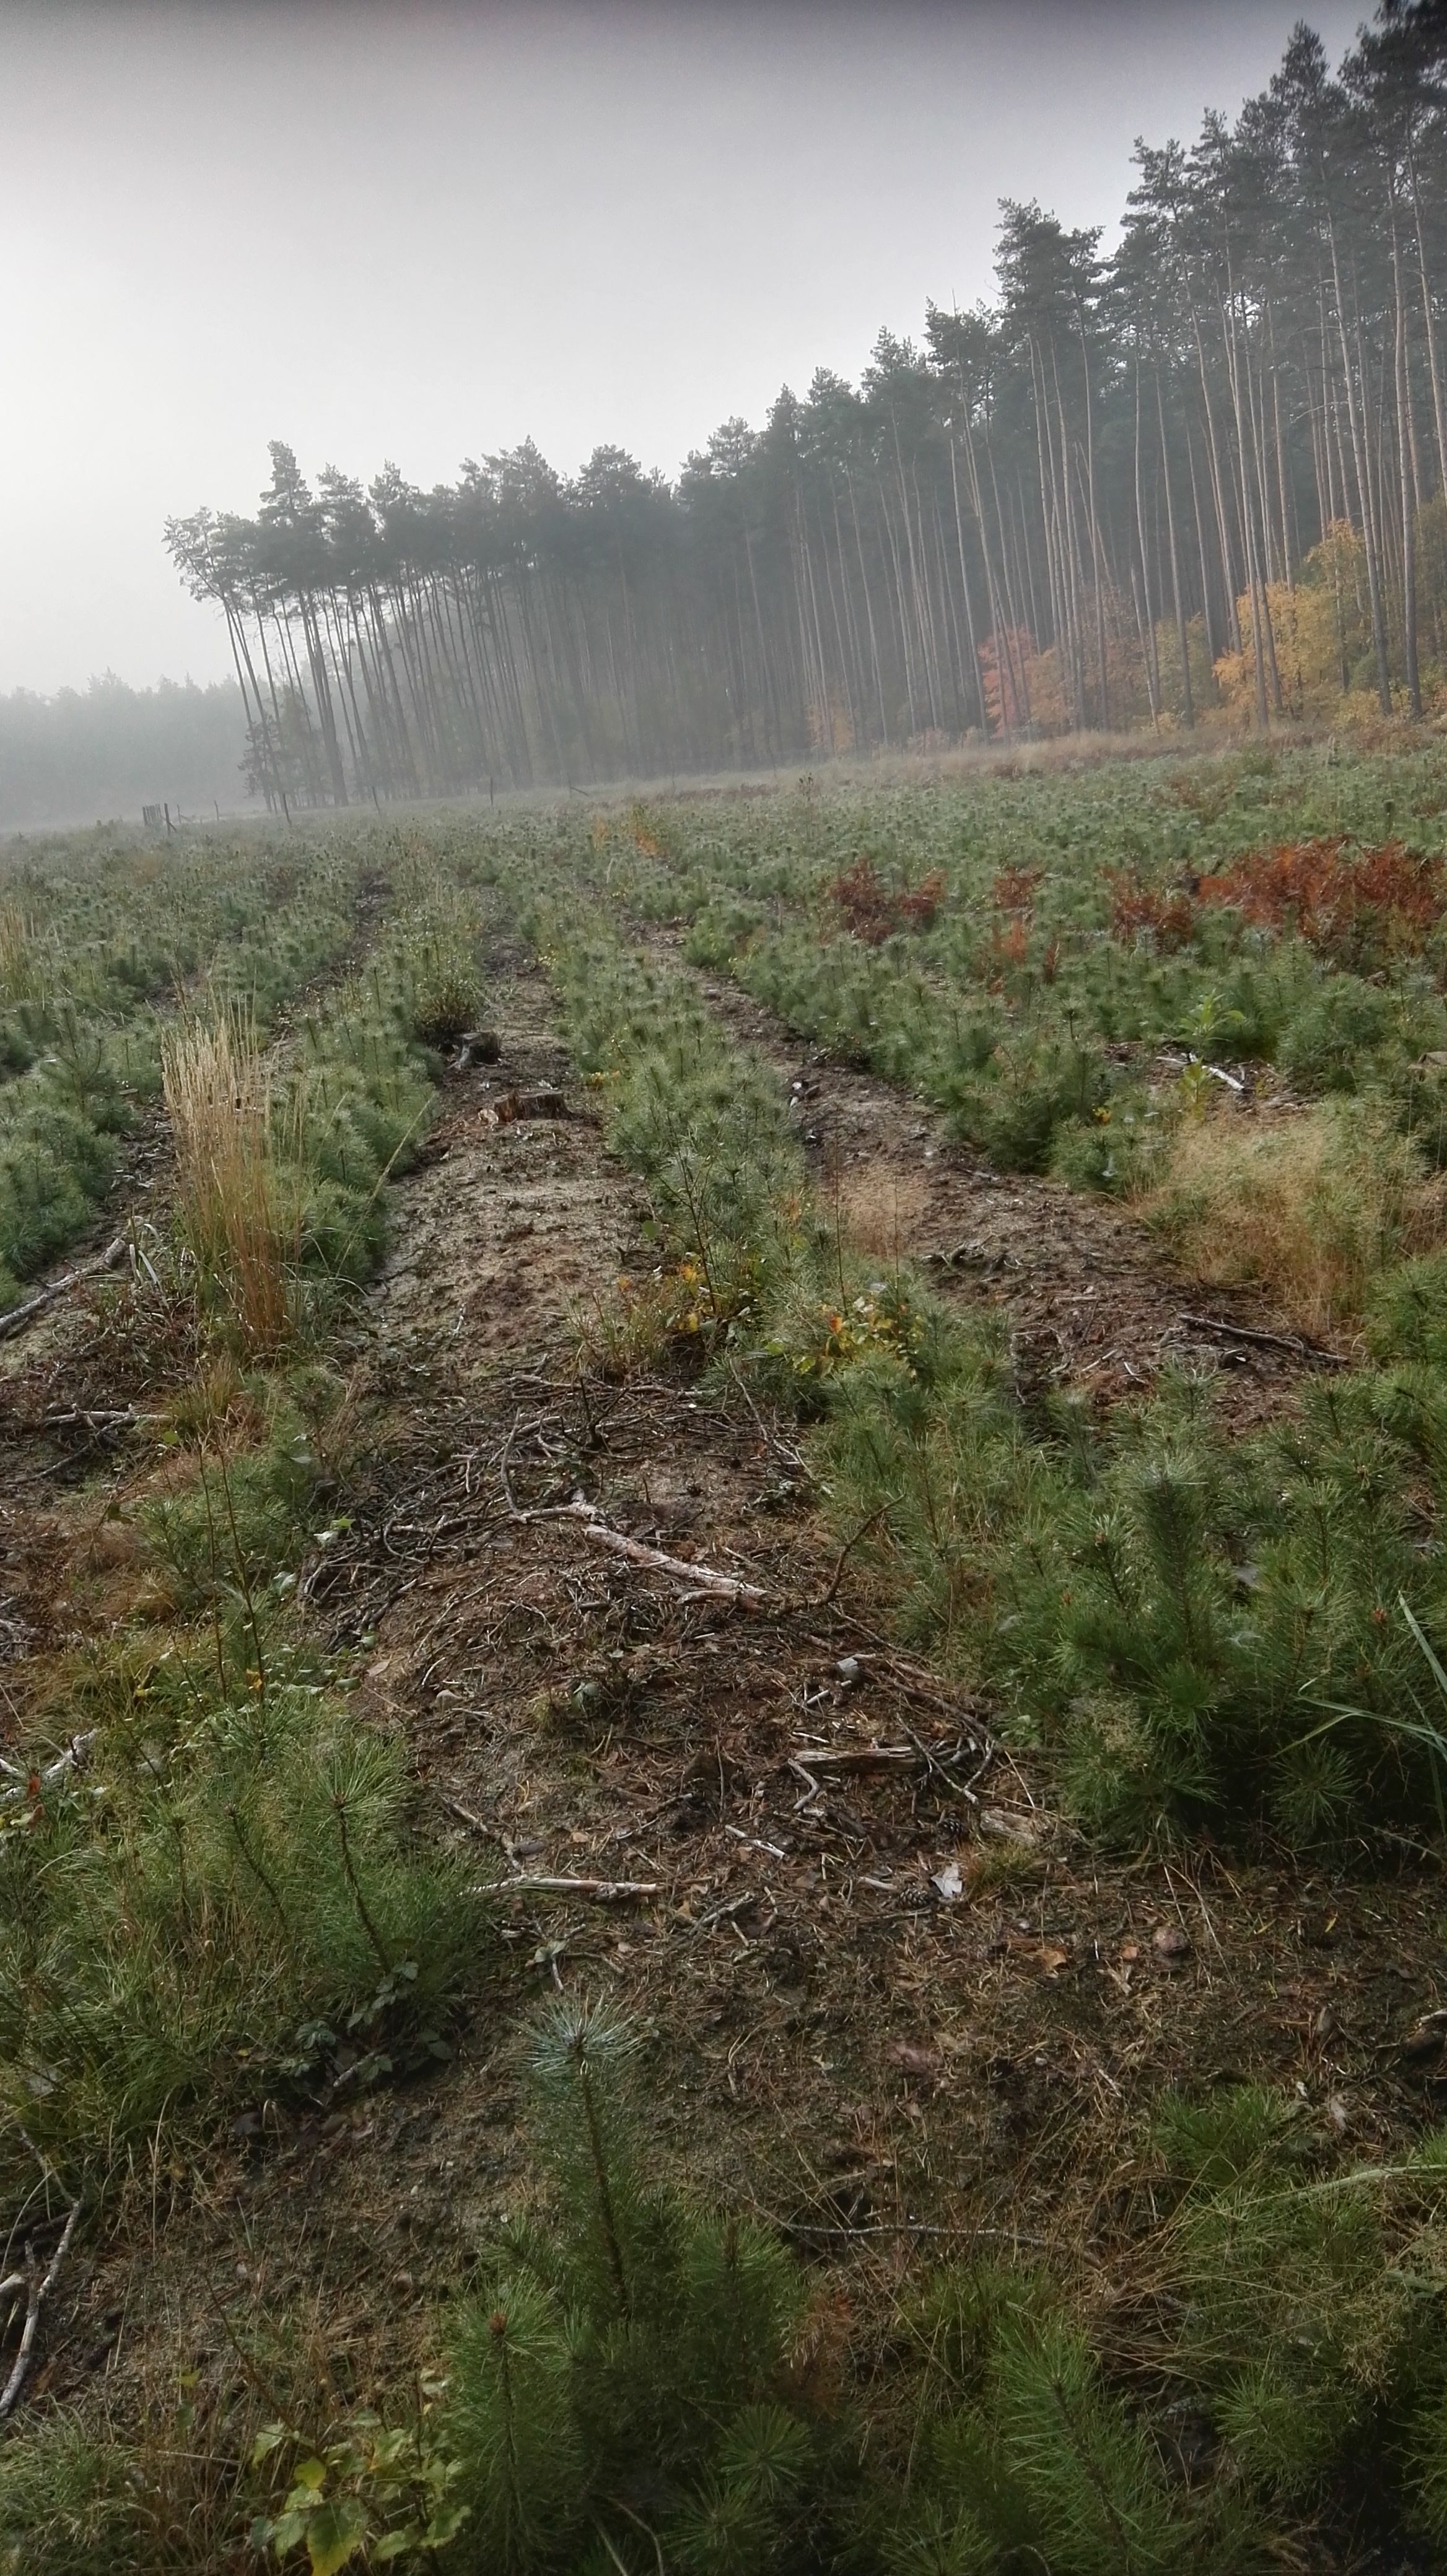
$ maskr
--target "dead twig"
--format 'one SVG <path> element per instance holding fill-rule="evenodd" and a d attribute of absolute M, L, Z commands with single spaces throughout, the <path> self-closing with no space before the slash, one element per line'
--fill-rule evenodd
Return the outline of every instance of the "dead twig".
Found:
<path fill-rule="evenodd" d="M 968 2224 L 946 2225 L 901 2219 L 858 2226 L 842 2223 L 829 2224 L 794 2221 L 782 2222 L 781 2233 L 791 2237 L 814 2237 L 847 2240 L 858 2238 L 904 2235 L 916 2237 L 951 2237 L 959 2240 L 975 2238 L 1008 2244 L 1047 2248 L 1050 2240 L 1041 2235 L 1020 2230 Z"/>
<path fill-rule="evenodd" d="M 738 1897 L 714 1907 L 700 1917 L 692 1918 L 681 1912 L 677 1918 L 686 1935 L 697 1934 L 726 1920 L 730 1920 L 759 1902 L 756 1891 L 751 1890 Z"/>
<path fill-rule="evenodd" d="M 89 1409 L 80 1407 L 49 1410 L 39 1417 L 17 1417 L 4 1428 L 26 1435 L 47 1433 L 66 1428 L 113 1431 L 135 1426 L 153 1426 L 165 1421 L 162 1414 L 126 1407 Z"/>
<path fill-rule="evenodd" d="M 610 1528 L 599 1517 L 596 1507 L 575 1496 L 567 1505 L 512 1511 L 511 1517 L 522 1523 L 558 1518 L 579 1521 L 585 1541 L 647 1568 L 705 1591 L 737 1601 L 765 1602 L 769 1597 L 762 1588 L 716 1568 L 696 1562 L 678 1559 Z"/>
<path fill-rule="evenodd" d="M 439 1801 L 444 1810 L 472 1831 L 486 1839 L 502 1845 L 504 1837 L 494 1828 L 489 1826 L 471 1810 L 452 1797 L 441 1794 Z"/>
<path fill-rule="evenodd" d="M 829 1606 L 835 1599 L 848 1561 L 854 1550 L 885 1515 L 887 1507 L 882 1505 L 870 1514 L 856 1529 L 839 1549 L 826 1590 L 814 1597 L 781 1604 L 780 1608 L 786 1614 L 800 1612 L 812 1613 Z"/>
<path fill-rule="evenodd" d="M 729 1360 L 729 1372 L 755 1422 L 767 1452 L 772 1451 L 794 1472 L 807 1472 L 807 1463 L 799 1449 L 784 1441 L 766 1422 L 735 1360 Z"/>
<path fill-rule="evenodd" d="M 48 2267 L 42 2276 L 32 2249 L 26 2248 L 26 2277 L 28 2284 L 26 2317 L 16 2358 L 0 2398 L 0 2421 L 8 2417 L 18 2401 L 29 2369 L 44 2303 L 55 2283 L 71 2243 L 81 2210 L 81 2201 L 78 2197 L 71 2206 L 59 2243 Z"/>
<path fill-rule="evenodd" d="M 915 1734 L 905 1720 L 900 1721 L 931 1777 L 938 1776 L 949 1794 L 962 1797 L 972 1804 L 978 1803 L 972 1787 L 953 1778 L 944 1759 L 931 1751 Z"/>
<path fill-rule="evenodd" d="M 806 1763 L 813 1769 L 864 1769 L 891 1765 L 913 1768 L 922 1762 L 928 1765 L 930 1759 L 914 1741 L 905 1745 L 881 1745 L 877 1743 L 850 1747 L 819 1747 L 807 1742 L 800 1744 L 790 1759 L 789 1768 L 802 1772 Z"/>
<path fill-rule="evenodd" d="M 501 1880 L 482 1892 L 491 1895 L 564 1895 L 585 1896 L 600 1902 L 616 1902 L 645 1899 L 661 1892 L 659 1881 L 610 1880 L 577 1876 L 536 1877 L 519 1876 Z"/>
<path fill-rule="evenodd" d="M 859 1655 L 857 1661 L 886 1668 L 906 1695 L 937 1708 L 957 1721 L 970 1720 L 979 1724 L 979 1704 L 970 1693 L 959 1691 L 947 1698 L 938 1687 L 940 1676 L 894 1649 L 887 1638 L 851 1611 L 839 1611 L 836 1615 L 851 1632 L 870 1641 L 871 1646 L 881 1651 Z M 831 1656 L 838 1654 L 837 1642 L 811 1635 L 807 1640 Z"/>
<path fill-rule="evenodd" d="M 114 1239 L 102 1253 L 38 1291 L 29 1298 L 0 1316 L 0 1339 L 8 1338 L 24 1330 L 30 1322 L 77 1286 L 118 1266 L 128 1249 L 128 1238 L 123 1235 Z"/>
<path fill-rule="evenodd" d="M 588 1542 L 704 1591 L 739 1602 L 764 1603 L 769 1597 L 761 1587 L 707 1565 L 681 1560 L 630 1539 L 598 1522 L 585 1524 L 584 1535 Z"/>
<path fill-rule="evenodd" d="M 1281 1334 L 1229 1322 L 1225 1319 L 1208 1317 L 1182 1312 L 1178 1318 L 1181 1323 L 1191 1328 L 1206 1331 L 1222 1338 L 1286 1351 L 1299 1358 L 1308 1359 L 1317 1364 L 1337 1368 L 1350 1366 L 1346 1356 L 1324 1349 L 1300 1336 Z"/>

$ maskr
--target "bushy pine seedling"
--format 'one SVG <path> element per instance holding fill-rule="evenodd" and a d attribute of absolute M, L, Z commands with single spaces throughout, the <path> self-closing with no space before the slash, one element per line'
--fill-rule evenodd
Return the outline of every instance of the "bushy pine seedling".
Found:
<path fill-rule="evenodd" d="M 1143 1199 L 1159 1184 L 1170 1157 L 1181 1112 L 1179 1102 L 1162 1105 L 1147 1089 L 1121 1084 L 1088 1120 L 1071 1121 L 1054 1129 L 1049 1164 L 1051 1175 L 1075 1188 L 1097 1191 L 1124 1199 Z"/>
<path fill-rule="evenodd" d="M 273 1388 L 257 1389 L 266 1414 L 266 1439 L 252 1448 L 229 1452 L 200 1444 L 171 1489 L 145 1502 L 139 1517 L 153 1552 L 165 1568 L 176 1608 L 186 1614 L 225 1598 L 254 1610 L 254 1591 L 298 1559 L 308 1539 L 307 1514 L 318 1472 L 310 1435 L 297 1410 Z"/>
<path fill-rule="evenodd" d="M 145 1022 L 118 1029 L 96 1015 L 83 1015 L 67 1000 L 52 1014 L 52 1043 L 41 1072 L 50 1095 L 100 1132 L 125 1132 L 133 1122 L 135 1104 L 158 1091 L 162 1080 L 156 1027 Z"/>
<path fill-rule="evenodd" d="M 609 1143 L 647 1179 L 658 1225 L 665 1239 L 682 1249 L 700 1268 L 713 1326 L 723 1328 L 767 1295 L 768 1285 L 788 1263 L 799 1203 L 800 1175 L 797 1151 L 784 1127 L 775 1086 L 749 1068 L 724 1065 L 662 1045 L 630 1063 L 609 1096 Z"/>
<path fill-rule="evenodd" d="M 1009 1396 L 1001 1340 L 955 1326 L 945 1329 L 928 1383 L 902 1353 L 879 1354 L 835 1377 L 818 1443 L 819 1471 L 837 1520 L 852 1529 L 872 1528 L 869 1552 L 891 1573 L 905 1635 L 937 1642 L 949 1657 L 968 1653 L 992 1602 L 991 1557 L 997 1527 L 1019 1528 L 1029 1520 L 1031 1487 L 1040 1469 Z"/>
<path fill-rule="evenodd" d="M 1408 1140 L 1421 1165 L 1434 1175 L 1447 1169 L 1447 1026 L 1440 1024 L 1444 1016 L 1440 1002 L 1433 1013 L 1439 1024 L 1419 1025 L 1413 1034 L 1423 1042 L 1420 1054 L 1404 1047 L 1382 1072 L 1381 1092 L 1397 1131 Z"/>
<path fill-rule="evenodd" d="M 12 1116 L 0 1129 L 0 1261 L 16 1280 L 29 1279 L 91 1223 L 115 1169 L 113 1140 L 75 1111 L 42 1097 L 15 1103 Z"/>
<path fill-rule="evenodd" d="M 359 1728 L 319 1688 L 255 1674 L 243 1700 L 219 1699 L 199 1660 L 140 1693 L 101 1730 L 82 1771 L 11 1802 L 0 1838 L 0 2080 L 8 2109 L 66 2172 L 105 2166 L 162 2118 L 183 2116 L 202 2092 L 225 2099 L 239 2085 L 371 2081 L 434 2032 L 475 1948 L 475 1915 L 455 1866 L 415 1846 L 407 1829 L 408 1791 L 400 1748 Z"/>
<path fill-rule="evenodd" d="M 306 1054 L 290 1075 L 284 1131 L 294 1139 L 297 1173 L 299 1257 L 304 1271 L 358 1284 L 377 1266 L 386 1242 L 385 1184 L 409 1167 L 430 1122 L 434 1093 L 430 1071 L 418 1054 L 386 1026 L 359 1027 L 335 1014 L 327 1022 L 307 1021 Z"/>
<path fill-rule="evenodd" d="M 576 1055 L 604 1085 L 609 1143 L 647 1180 L 660 1242 L 673 1257 L 684 1257 L 697 1274 L 699 1319 L 713 1339 L 750 1317 L 757 1326 L 802 1256 L 800 1217 L 804 1193 L 802 1157 L 791 1133 L 779 1085 L 762 1065 L 730 1046 L 695 995 L 679 979 L 660 979 L 615 943 L 592 933 L 566 940 L 554 930 L 552 961 Z"/>
<path fill-rule="evenodd" d="M 1280 1033 L 1276 1061 L 1301 1093 L 1352 1092 L 1365 1088 L 1388 1055 L 1419 1052 L 1413 1029 L 1404 1028 L 1396 995 L 1348 973 L 1324 978 L 1290 1017 Z"/>
<path fill-rule="evenodd" d="M 1420 1551 L 1415 1494 L 1441 1490 L 1447 1454 L 1441 1390 L 1431 1376 L 1360 1377 L 1314 1389 L 1298 1421 L 1244 1443 L 1219 1436 L 1206 1383 L 1167 1380 L 1144 1411 L 1099 1427 L 1079 1408 L 1057 1405 L 1053 1440 L 1026 1426 L 989 1347 L 955 1330 L 928 1376 L 878 1356 L 838 1377 L 820 1436 L 819 1469 L 841 1527 L 875 1520 L 868 1550 L 892 1577 L 903 1627 L 994 1687 L 1053 1750 L 1065 1797 L 1096 1829 L 1135 1838 L 1204 1815 L 1271 1806 L 1301 1837 L 1327 1837 L 1372 1814 L 1417 1824 L 1436 1811 L 1431 1728 L 1397 1722 L 1420 1683 L 1421 1653 L 1397 1603 L 1415 1603 L 1430 1632 L 1443 1608 L 1435 1558 Z"/>
<path fill-rule="evenodd" d="M 1429 2420 L 1447 2362 L 1440 2312 L 1440 2252 L 1435 2227 L 1444 2170 L 1443 2140 L 1435 2136 L 1398 2165 L 1330 2171 L 1330 2150 L 1304 2130 L 1302 2107 L 1256 2088 L 1241 2088 L 1205 2104 L 1168 2098 L 1157 2117 L 1157 2138 L 1169 2171 L 1185 2187 L 1162 2246 L 1171 2283 L 1183 2302 L 1178 2364 L 1207 2406 L 1239 2476 L 1277 2502 L 1310 2498 L 1359 2460 L 1399 2457 L 1403 2422 Z M 1430 2461 L 1417 2466 L 1422 2511 L 1433 2513 Z"/>
<path fill-rule="evenodd" d="M 1057 1136 L 1069 1125 L 1089 1121 L 1105 1103 L 1110 1085 L 1104 1057 L 1059 1036 L 1031 1031 L 997 1048 L 971 1080 L 946 1080 L 939 1092 L 953 1131 L 1002 1170 L 1041 1171 L 1048 1166 Z"/>
<path fill-rule="evenodd" d="M 691 923 L 682 951 L 689 964 L 726 971 L 746 952 L 768 917 L 762 906 L 735 901 L 711 905 L 700 886 L 697 901 L 690 904 L 687 889 L 677 888 L 680 909 Z"/>
<path fill-rule="evenodd" d="M 425 1047 L 437 1049 L 478 1024 L 484 996 L 477 956 L 475 911 L 458 889 L 448 886 L 438 871 L 417 868 L 405 893 L 402 916 L 384 962 L 395 981 L 399 1021 L 407 1037 Z"/>
<path fill-rule="evenodd" d="M 1230 1449 L 1217 1437 L 1199 1394 L 1171 1389 L 1099 1449 L 1075 1450 L 1073 1468 L 1027 1536 L 1011 1538 L 996 1560 L 995 1652 L 1028 1705 L 1046 1713 L 1071 1797 L 1094 1822 L 1137 1832 L 1176 1814 L 1268 1801 L 1308 1841 L 1372 1812 L 1417 1817 L 1430 1786 L 1425 1758 L 1386 1722 L 1412 1677 L 1412 1641 L 1395 1609 L 1400 1594 L 1423 1598 L 1424 1561 L 1414 1546 L 1408 1495 L 1416 1457 L 1440 1455 L 1440 1398 L 1430 1390 L 1361 1382 L 1315 1392 L 1300 1423 Z M 1319 1704 L 1349 1700 L 1358 1714 L 1325 1734 Z"/>
<path fill-rule="evenodd" d="M 1380 1360 L 1424 1363 L 1435 1369 L 1447 1369 L 1447 1251 L 1436 1251 L 1391 1266 L 1372 1284 L 1365 1302 L 1365 1327 L 1370 1348 Z"/>
<path fill-rule="evenodd" d="M 1043 2275 L 990 2268 L 946 2276 L 927 2286 L 909 2316 L 923 2368 L 913 2416 L 910 2510 L 894 2515 L 881 2552 L 893 2576 L 952 2576 L 1031 2563 L 1086 2569 L 1256 2568 L 1291 2509 L 1309 2510 L 1371 2475 L 1380 2507 L 1439 2531 L 1442 2483 L 1435 2449 L 1447 2348 L 1440 2312 L 1443 2140 L 1436 2134 L 1396 2165 L 1340 2166 L 1336 2144 L 1313 2130 L 1303 2103 L 1261 2087 L 1241 2087 L 1197 2101 L 1167 2095 L 1153 2123 L 1166 2211 L 1145 2255 L 1153 2288 L 1179 2320 L 1168 2355 L 1168 2384 L 1201 2408 L 1220 2445 L 1207 2474 L 1185 2489 L 1164 2473 L 1147 2414 L 1136 2419 L 1106 2383 L 1062 2292 Z"/>
<path fill-rule="evenodd" d="M 463 2466 L 458 2491 L 470 2507 L 458 2563 L 510 2575 L 604 2563 L 630 2571 L 665 2562 L 724 2576 L 833 2564 L 827 2537 L 837 2499 L 838 2447 L 792 2383 L 791 2356 L 807 2298 L 801 2268 L 763 2231 L 699 2211 L 674 2189 L 650 2182 L 626 2079 L 638 2035 L 607 2012 L 562 2003 L 542 2021 L 533 2056 L 538 2139 L 556 2191 L 557 2221 L 516 2241 L 510 2262 L 459 2314 L 451 2359 L 450 2437 Z"/>
<path fill-rule="evenodd" d="M 866 1065 L 887 1078 L 927 1092 L 942 1035 L 938 1001 L 902 941 L 892 940 L 880 949 L 845 937 L 821 943 L 810 929 L 792 929 L 761 940 L 734 967 L 742 986 L 795 1028 L 824 1041 L 850 1061 Z M 1004 1034 L 1004 1016 L 997 1016 L 997 1035 Z"/>
<path fill-rule="evenodd" d="M 1221 2572 L 1251 2562 L 1243 2518 L 1227 2492 L 1182 2493 L 1168 2478 L 1149 2430 L 1106 2384 L 1087 2338 L 1047 2275 L 986 2266 L 937 2278 L 915 2302 L 908 2318 L 921 2363 L 907 2506 L 895 2508 L 879 2549 L 888 2576 L 986 2576 L 1029 2564 L 1075 2569 L 1083 2576 L 1158 2576 L 1194 2565 Z"/>

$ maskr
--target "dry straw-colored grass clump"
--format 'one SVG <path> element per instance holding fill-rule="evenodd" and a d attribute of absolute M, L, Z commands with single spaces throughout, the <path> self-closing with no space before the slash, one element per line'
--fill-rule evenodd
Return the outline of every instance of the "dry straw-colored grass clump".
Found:
<path fill-rule="evenodd" d="M 300 1224 L 295 1181 L 277 1158 L 270 1068 L 248 1010 L 232 1006 L 212 1020 L 193 1019 L 168 1033 L 163 1045 L 163 1088 L 175 1140 L 178 1199 L 183 1232 L 197 1266 L 203 1297 L 230 1317 L 248 1352 L 274 1350 L 291 1338 Z"/>
<path fill-rule="evenodd" d="M 23 912 L 12 903 L 0 907 L 0 993 L 9 1001 L 28 995 L 33 986 L 35 969 L 32 926 Z"/>
<path fill-rule="evenodd" d="M 1330 1104 L 1262 1119 L 1232 1111 L 1182 1124 L 1174 1139 L 1166 1180 L 1147 1200 L 1147 1210 L 1193 1275 L 1207 1285 L 1260 1284 L 1295 1328 L 1313 1338 L 1356 1323 L 1369 1289 L 1385 1265 L 1447 1239 L 1447 1199 L 1442 1181 L 1422 1179 L 1405 1144 L 1354 1104 Z"/>
<path fill-rule="evenodd" d="M 879 1159 L 842 1170 L 837 1181 L 833 1213 L 845 1241 L 859 1253 L 899 1260 L 913 1245 L 929 1206 L 929 1187 L 921 1175 Z"/>

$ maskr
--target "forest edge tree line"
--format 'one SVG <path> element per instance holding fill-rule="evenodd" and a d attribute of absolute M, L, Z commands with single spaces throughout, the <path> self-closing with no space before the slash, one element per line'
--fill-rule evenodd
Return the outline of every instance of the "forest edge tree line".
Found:
<path fill-rule="evenodd" d="M 272 808 L 531 786 L 1080 731 L 1428 715 L 1447 703 L 1447 19 L 1440 0 L 1383 0 L 1334 79 L 1318 36 L 1298 25 L 1270 84 L 1231 124 L 1208 115 L 1195 148 L 1139 146 L 1119 248 L 1103 259 L 1099 229 L 1070 232 L 1032 203 L 1002 206 L 995 304 L 963 313 L 929 305 L 922 348 L 881 333 L 859 387 L 821 370 L 804 400 L 782 391 L 761 432 L 731 419 L 689 458 L 675 487 L 608 446 L 565 482 L 529 441 L 424 494 L 389 464 L 368 489 L 329 466 L 312 489 L 281 442 L 255 519 L 203 510 L 165 532 L 182 578 L 224 613 L 246 710 L 248 780 Z"/>

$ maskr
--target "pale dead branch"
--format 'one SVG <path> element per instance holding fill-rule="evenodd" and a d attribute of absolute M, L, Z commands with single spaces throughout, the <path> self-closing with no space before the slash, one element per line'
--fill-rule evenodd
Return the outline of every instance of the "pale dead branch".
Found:
<path fill-rule="evenodd" d="M 28 2284 L 26 2317 L 16 2358 L 0 2398 L 0 2421 L 10 2415 L 22 2391 L 29 2368 L 44 2304 L 58 2276 L 71 2243 L 81 2210 L 81 2202 L 78 2197 L 71 2207 L 59 2243 L 47 2269 L 41 2274 L 33 2251 L 27 2247 L 25 2278 Z M 15 2286 L 19 2286 L 19 2276 L 15 2276 Z"/>
<path fill-rule="evenodd" d="M 103 1252 L 52 1282 L 21 1303 L 0 1316 L 0 1339 L 8 1338 L 26 1329 L 30 1323 L 57 1301 L 86 1281 L 116 1268 L 127 1252 L 127 1237 L 122 1235 L 115 1238 Z"/>

